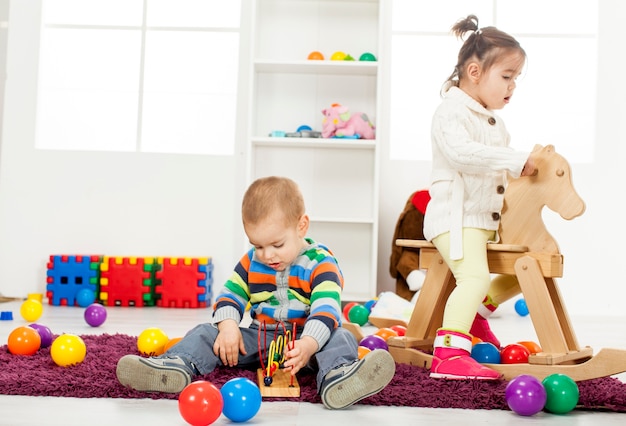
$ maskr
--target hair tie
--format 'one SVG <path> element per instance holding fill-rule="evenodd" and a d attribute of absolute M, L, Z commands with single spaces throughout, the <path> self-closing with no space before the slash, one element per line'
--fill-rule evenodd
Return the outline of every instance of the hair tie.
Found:
<path fill-rule="evenodd" d="M 476 29 L 474 32 L 475 35 L 480 35 L 482 34 L 482 30 L 480 29 Z"/>

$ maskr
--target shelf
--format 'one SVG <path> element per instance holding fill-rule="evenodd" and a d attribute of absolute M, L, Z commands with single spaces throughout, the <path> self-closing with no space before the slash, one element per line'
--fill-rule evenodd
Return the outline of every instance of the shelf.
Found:
<path fill-rule="evenodd" d="M 370 218 L 368 219 L 364 218 L 348 217 L 344 218 L 332 217 L 315 217 L 311 216 L 310 219 L 311 222 L 320 223 L 338 224 L 353 225 L 363 225 L 361 224 L 369 225 L 375 223 L 374 219 Z"/>
<path fill-rule="evenodd" d="M 378 69 L 378 62 L 372 61 L 343 61 L 321 60 L 287 61 L 255 61 L 255 70 L 260 73 L 287 73 L 310 74 L 345 75 L 354 75 L 373 76 L 377 75 Z"/>
<path fill-rule="evenodd" d="M 355 149 L 374 150 L 378 141 L 367 139 L 352 139 L 330 138 L 305 138 L 283 137 L 253 137 L 252 144 L 259 147 L 276 147 L 299 148 L 310 148 L 345 149 Z"/>

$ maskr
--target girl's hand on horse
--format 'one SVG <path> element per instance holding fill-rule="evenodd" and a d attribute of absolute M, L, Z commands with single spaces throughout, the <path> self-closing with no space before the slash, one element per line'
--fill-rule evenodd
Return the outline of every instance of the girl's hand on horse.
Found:
<path fill-rule="evenodd" d="M 525 164 L 521 173 L 521 176 L 531 176 L 536 175 L 537 171 L 535 163 L 535 154 L 531 153 L 528 158 Z"/>

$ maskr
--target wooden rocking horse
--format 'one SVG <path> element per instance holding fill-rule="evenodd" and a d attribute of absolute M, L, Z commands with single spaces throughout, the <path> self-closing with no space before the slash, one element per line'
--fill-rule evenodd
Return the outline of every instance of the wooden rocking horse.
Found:
<path fill-rule="evenodd" d="M 555 279 L 563 275 L 563 257 L 556 242 L 546 229 L 541 214 L 544 205 L 558 213 L 567 221 L 583 214 L 586 205 L 573 188 L 569 163 L 550 146 L 535 146 L 540 153 L 537 163 L 538 173 L 534 176 L 511 180 L 506 190 L 499 231 L 501 242 L 487 246 L 490 273 L 515 276 L 525 299 L 542 351 L 529 357 L 529 364 L 488 364 L 489 367 L 501 372 L 507 381 L 521 374 L 531 374 L 541 380 L 551 374 L 559 373 L 567 375 L 576 381 L 614 375 L 626 371 L 626 350 L 602 349 L 594 357 L 592 348 L 579 346 Z M 430 242 L 418 240 L 397 240 L 395 244 L 419 250 L 420 268 L 428 271 L 408 324 L 405 336 L 388 338 L 389 351 L 397 362 L 430 368 L 435 333 L 442 323 L 444 306 L 455 285 L 454 277 L 436 248 Z M 380 327 L 390 325 L 380 318 L 372 324 Z"/>

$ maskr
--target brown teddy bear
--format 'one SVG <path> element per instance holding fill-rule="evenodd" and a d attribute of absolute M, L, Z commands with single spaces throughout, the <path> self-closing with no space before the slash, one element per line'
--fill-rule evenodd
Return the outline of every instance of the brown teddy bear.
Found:
<path fill-rule="evenodd" d="M 423 230 L 423 222 L 427 204 L 430 200 L 430 196 L 428 190 L 420 190 L 413 193 L 407 201 L 405 206 L 398 219 L 393 236 L 389 271 L 392 277 L 396 279 L 396 294 L 401 297 L 410 301 L 421 287 L 425 276 L 423 271 L 419 270 L 419 251 L 410 248 L 397 246 L 394 242 L 398 239 L 424 239 Z"/>

